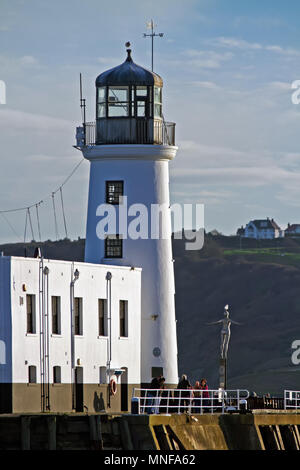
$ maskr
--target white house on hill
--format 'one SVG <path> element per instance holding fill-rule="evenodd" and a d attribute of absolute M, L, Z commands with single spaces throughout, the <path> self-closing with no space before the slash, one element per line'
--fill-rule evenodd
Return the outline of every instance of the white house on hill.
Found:
<path fill-rule="evenodd" d="M 272 219 L 267 218 L 262 220 L 253 220 L 248 223 L 245 228 L 238 229 L 237 234 L 245 238 L 263 239 L 267 239 L 284 238 L 284 230 L 281 229 L 276 222 Z"/>

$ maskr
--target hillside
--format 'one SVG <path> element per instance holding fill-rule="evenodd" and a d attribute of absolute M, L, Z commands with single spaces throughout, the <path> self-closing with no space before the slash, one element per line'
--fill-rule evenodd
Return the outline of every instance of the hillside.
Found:
<path fill-rule="evenodd" d="M 185 252 L 179 243 L 174 241 L 174 251 L 176 262 L 176 301 L 178 325 L 178 341 L 180 373 L 187 372 L 193 381 L 196 377 L 205 376 L 214 388 L 217 384 L 217 370 L 220 335 L 220 326 L 207 326 L 206 323 L 218 320 L 223 317 L 223 306 L 229 302 L 232 318 L 243 325 L 238 326 L 233 325 L 229 353 L 228 375 L 230 387 L 246 388 L 257 393 L 265 393 L 280 394 L 284 388 L 300 389 L 300 372 L 291 362 L 291 345 L 294 340 L 300 338 L 300 300 L 299 296 L 300 264 L 297 252 L 282 256 L 285 251 L 283 245 L 278 252 L 271 245 L 260 248 L 255 247 L 242 250 L 231 247 L 221 247 L 229 241 L 206 238 L 204 250 L 197 252 Z M 231 243 L 240 241 L 235 239 Z"/>
<path fill-rule="evenodd" d="M 229 303 L 232 318 L 243 324 L 239 326 L 233 325 L 229 354 L 228 378 L 230 387 L 247 388 L 258 393 L 281 394 L 283 388 L 300 389 L 300 368 L 291 364 L 291 344 L 296 339 L 300 339 L 300 247 L 299 240 L 284 240 L 273 242 L 240 241 L 237 237 L 214 237 L 206 236 L 205 245 L 202 251 L 184 251 L 184 240 L 173 240 L 175 264 L 176 294 L 176 310 L 178 331 L 179 373 L 187 373 L 192 381 L 205 376 L 213 389 L 217 384 L 219 342 L 220 330 L 219 326 L 208 326 L 207 323 L 222 318 L 224 305 Z M 84 239 L 72 242 L 65 240 L 54 242 L 48 241 L 40 245 L 46 258 L 51 258 L 82 261 L 84 252 Z M 24 256 L 25 244 L 8 244 L 0 246 L 0 250 L 7 255 Z M 27 256 L 33 256 L 37 243 L 26 244 Z"/>

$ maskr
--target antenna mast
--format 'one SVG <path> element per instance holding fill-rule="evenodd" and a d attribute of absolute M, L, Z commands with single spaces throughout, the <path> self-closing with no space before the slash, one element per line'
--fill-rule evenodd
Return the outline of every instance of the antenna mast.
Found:
<path fill-rule="evenodd" d="M 80 72 L 80 106 L 82 115 L 84 134 L 84 145 L 86 142 L 85 143 L 86 136 L 86 99 L 83 99 L 82 96 L 82 75 Z"/>
<path fill-rule="evenodd" d="M 152 19 L 151 20 L 151 21 L 146 23 L 147 29 L 148 29 L 152 30 L 150 34 L 143 33 L 143 37 L 145 38 L 147 37 L 151 37 L 151 61 L 152 73 L 153 71 L 153 64 L 154 46 L 154 37 L 163 37 L 164 33 L 155 33 L 154 31 L 154 27 L 158 25 L 154 25 L 154 23 Z"/>

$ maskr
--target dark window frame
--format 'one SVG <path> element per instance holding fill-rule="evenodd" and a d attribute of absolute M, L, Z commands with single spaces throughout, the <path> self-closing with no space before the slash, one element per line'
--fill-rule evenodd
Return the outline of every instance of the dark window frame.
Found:
<path fill-rule="evenodd" d="M 120 197 L 124 197 L 124 180 L 107 180 L 106 183 L 105 187 L 106 195 L 106 204 L 116 205 L 120 205 Z M 114 191 L 110 190 L 110 186 L 111 186 L 114 185 L 119 189 Z"/>
<path fill-rule="evenodd" d="M 123 258 L 123 240 L 121 236 L 117 234 L 118 235 L 111 236 L 113 235 L 107 236 L 106 235 L 105 242 L 105 258 L 114 258 L 119 259 Z M 113 252 L 115 251 L 116 253 Z"/>
<path fill-rule="evenodd" d="M 61 366 L 53 366 L 53 384 L 61 384 Z"/>
<path fill-rule="evenodd" d="M 103 337 L 107 337 L 107 311 L 106 313 L 107 307 L 107 299 L 99 298 L 98 301 L 98 336 Z M 100 307 L 101 304 L 101 309 Z"/>
<path fill-rule="evenodd" d="M 126 300 L 119 300 L 119 334 L 121 338 L 127 338 L 128 336 L 128 301 Z"/>
<path fill-rule="evenodd" d="M 52 320 L 51 324 L 52 328 L 52 334 L 59 335 L 61 335 L 61 297 L 59 296 L 51 296 L 51 316 Z"/>
<path fill-rule="evenodd" d="M 75 297 L 74 300 L 74 332 L 75 336 L 83 336 L 83 298 L 81 297 Z"/>
<path fill-rule="evenodd" d="M 26 323 L 27 321 L 26 328 L 26 333 L 29 334 L 36 334 L 36 302 L 35 297 L 37 297 L 33 294 L 27 294 L 26 297 Z"/>
<path fill-rule="evenodd" d="M 31 384 L 37 384 L 37 367 L 34 365 L 29 365 L 28 368 L 28 383 Z"/>

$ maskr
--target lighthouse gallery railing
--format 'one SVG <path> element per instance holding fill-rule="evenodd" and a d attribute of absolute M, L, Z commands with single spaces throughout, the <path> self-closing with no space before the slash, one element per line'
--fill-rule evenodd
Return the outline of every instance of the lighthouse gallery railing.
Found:
<path fill-rule="evenodd" d="M 141 120 L 136 122 L 136 131 L 132 138 L 132 144 L 143 144 L 166 145 L 175 146 L 175 123 L 170 122 L 154 120 L 153 123 L 153 135 L 149 135 L 149 122 Z M 86 122 L 84 126 L 85 140 L 85 145 L 97 145 L 96 122 Z M 124 144 L 123 138 L 120 134 L 119 138 L 114 137 L 113 142 L 115 144 Z M 107 136 L 103 136 L 103 141 L 107 143 Z M 130 136 L 126 137 L 130 140 Z"/>

